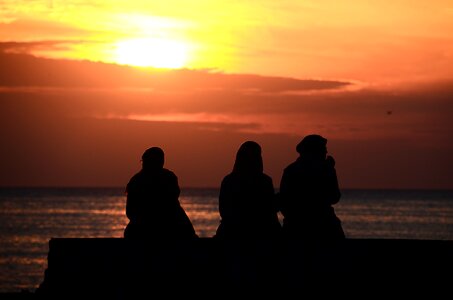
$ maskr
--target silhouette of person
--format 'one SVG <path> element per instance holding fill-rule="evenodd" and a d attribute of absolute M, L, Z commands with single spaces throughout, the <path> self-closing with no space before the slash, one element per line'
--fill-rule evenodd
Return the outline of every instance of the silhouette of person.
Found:
<path fill-rule="evenodd" d="M 259 292 L 265 292 L 267 288 L 274 287 L 278 272 L 275 262 L 278 237 L 281 233 L 281 225 L 278 218 L 278 211 L 272 179 L 263 172 L 263 163 L 260 145 L 253 141 L 246 141 L 241 145 L 236 154 L 236 158 L 232 172 L 225 176 L 221 183 L 219 198 L 219 211 L 221 219 L 214 237 L 221 242 L 226 272 L 225 280 L 231 289 L 224 291 L 233 295 L 237 290 L 251 292 L 255 295 Z"/>
<path fill-rule="evenodd" d="M 327 156 L 327 139 L 317 134 L 312 134 L 304 137 L 301 142 L 297 145 L 296 150 L 300 155 L 297 160 L 285 168 L 281 180 L 279 196 L 280 205 L 280 209 L 283 216 L 283 232 L 286 237 L 317 241 L 335 241 L 344 239 L 345 236 L 340 219 L 336 216 L 333 205 L 339 202 L 341 196 L 335 168 L 335 162 L 332 156 Z"/>
<path fill-rule="evenodd" d="M 232 172 L 225 176 L 221 183 L 219 198 L 219 211 L 221 219 L 219 227 L 217 229 L 215 237 L 235 239 L 257 239 L 277 237 L 280 233 L 281 227 L 277 214 L 278 212 L 273 183 L 271 177 L 263 172 L 263 162 L 261 154 L 261 148 L 259 144 L 253 141 L 246 141 L 240 147 L 236 154 L 236 158 Z"/>
<path fill-rule="evenodd" d="M 131 178 L 126 187 L 127 198 L 126 207 L 126 216 L 130 220 L 124 231 L 124 237 L 127 239 L 141 240 L 146 239 L 188 239 L 197 237 L 196 233 L 192 224 L 186 213 L 180 204 L 179 200 L 180 190 L 177 176 L 171 171 L 163 167 L 164 165 L 164 151 L 158 147 L 151 147 L 144 152 L 142 156 L 142 169 Z"/>

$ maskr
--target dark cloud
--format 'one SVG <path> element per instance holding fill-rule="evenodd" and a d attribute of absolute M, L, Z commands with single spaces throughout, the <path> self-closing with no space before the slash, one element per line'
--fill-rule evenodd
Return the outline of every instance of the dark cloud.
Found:
<path fill-rule="evenodd" d="M 0 43 L 0 50 L 4 50 L 0 55 L 0 69 L 4 70 L 0 75 L 0 86 L 35 86 L 58 87 L 143 87 L 166 91 L 220 89 L 242 91 L 252 91 L 276 93 L 291 91 L 329 90 L 343 88 L 351 84 L 347 82 L 315 80 L 304 80 L 292 78 L 274 77 L 254 75 L 214 73 L 204 70 L 173 70 L 141 69 L 119 65 L 85 61 L 78 61 L 46 59 L 23 54 L 29 50 L 39 47 L 64 47 L 65 42 L 59 43 L 49 41 L 45 42 L 23 43 Z M 12 54 L 7 52 L 17 52 Z"/>

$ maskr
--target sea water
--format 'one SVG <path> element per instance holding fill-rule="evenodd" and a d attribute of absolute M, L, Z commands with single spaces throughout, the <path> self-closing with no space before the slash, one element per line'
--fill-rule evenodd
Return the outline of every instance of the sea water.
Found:
<path fill-rule="evenodd" d="M 42 281 L 47 264 L 48 243 L 51 238 L 85 238 L 122 237 L 124 229 L 128 221 L 125 214 L 126 199 L 123 188 L 0 188 L 0 292 L 34 291 Z M 337 214 L 342 221 L 347 238 L 423 239 L 434 240 L 453 240 L 453 190 L 343 190 L 340 202 L 334 206 Z M 218 209 L 218 189 L 183 189 L 181 193 L 180 200 L 200 237 L 213 237 L 220 220 Z"/>

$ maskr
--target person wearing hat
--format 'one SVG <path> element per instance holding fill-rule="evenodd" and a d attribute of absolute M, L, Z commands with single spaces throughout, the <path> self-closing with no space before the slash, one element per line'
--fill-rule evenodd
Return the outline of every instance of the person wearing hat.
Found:
<path fill-rule="evenodd" d="M 345 239 L 345 234 L 340 220 L 335 213 L 333 205 L 339 202 L 341 196 L 335 166 L 335 161 L 332 156 L 327 156 L 327 139 L 317 134 L 312 134 L 304 137 L 295 149 L 300 155 L 295 161 L 285 168 L 281 179 L 279 195 L 280 201 L 280 208 L 283 218 L 283 232 L 286 237 L 312 241 L 335 241 Z"/>
<path fill-rule="evenodd" d="M 124 237 L 128 239 L 185 239 L 197 237 L 196 233 L 192 224 L 181 205 L 179 201 L 180 190 L 177 176 L 171 171 L 163 167 L 164 165 L 164 151 L 158 147 L 151 147 L 144 152 L 142 156 L 142 169 L 131 178 L 126 187 L 126 215 L 129 220 L 124 232 Z"/>

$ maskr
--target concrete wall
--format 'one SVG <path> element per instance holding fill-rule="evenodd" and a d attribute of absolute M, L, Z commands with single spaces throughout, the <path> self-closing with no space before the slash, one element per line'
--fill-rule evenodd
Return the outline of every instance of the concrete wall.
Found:
<path fill-rule="evenodd" d="M 49 241 L 48 267 L 42 283 L 36 294 L 46 298 L 68 299 L 95 296 L 104 299 L 144 299 L 162 299 L 182 296 L 215 299 L 223 298 L 233 299 L 239 295 L 269 296 L 276 295 L 298 299 L 305 295 L 351 295 L 363 293 L 378 295 L 417 295 L 421 293 L 444 295 L 451 298 L 453 289 L 453 241 L 423 240 L 392 240 L 348 239 L 341 243 L 317 245 L 294 241 L 282 241 L 275 243 L 264 241 L 241 243 L 223 243 L 212 238 L 202 238 L 192 241 L 155 241 L 144 243 L 132 243 L 120 238 L 85 239 L 71 238 L 56 238 Z"/>

